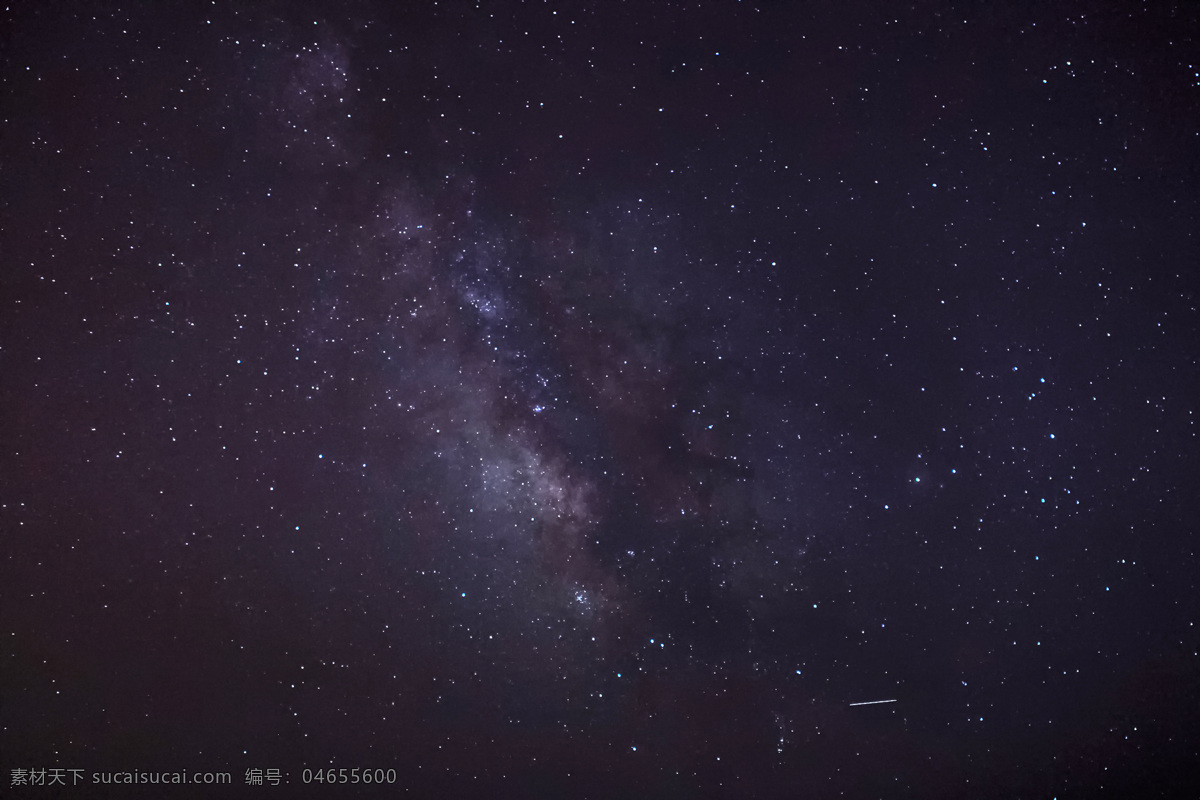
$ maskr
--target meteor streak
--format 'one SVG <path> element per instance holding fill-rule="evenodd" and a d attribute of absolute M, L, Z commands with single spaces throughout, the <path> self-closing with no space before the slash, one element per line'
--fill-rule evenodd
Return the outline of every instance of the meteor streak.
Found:
<path fill-rule="evenodd" d="M 897 702 L 897 699 L 887 699 L 885 700 L 867 701 L 861 702 L 851 703 L 848 705 L 852 707 L 856 706 L 873 705 L 873 704 L 892 703 Z"/>

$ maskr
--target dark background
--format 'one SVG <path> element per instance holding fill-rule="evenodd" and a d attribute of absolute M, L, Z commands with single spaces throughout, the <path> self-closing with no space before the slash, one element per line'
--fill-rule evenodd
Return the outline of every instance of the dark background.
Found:
<path fill-rule="evenodd" d="M 178 796 L 298 796 L 303 768 L 391 768 L 409 795 L 453 797 L 1195 797 L 1200 788 L 1200 660 L 1197 656 L 1197 195 L 1200 94 L 1197 6 L 1183 3 L 271 3 L 165 4 L 17 3 L 0 14 L 0 536 L 0 767 L 6 796 L 55 797 L 55 789 L 11 785 L 16 769 L 231 771 L 234 786 Z M 284 770 L 291 787 L 245 787 L 252 768 Z M 373 795 L 372 788 L 313 786 L 312 797 Z M 62 794 L 132 796 L 138 790 L 83 786 Z"/>

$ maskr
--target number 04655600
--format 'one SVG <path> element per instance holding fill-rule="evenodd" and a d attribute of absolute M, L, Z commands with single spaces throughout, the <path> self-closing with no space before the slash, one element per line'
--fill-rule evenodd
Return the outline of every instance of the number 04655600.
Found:
<path fill-rule="evenodd" d="M 307 768 L 302 771 L 302 781 L 306 784 L 316 783 L 331 784 L 356 784 L 360 783 L 369 784 L 377 783 L 382 784 L 391 784 L 396 782 L 396 771 L 392 769 L 334 768 L 312 770 Z"/>

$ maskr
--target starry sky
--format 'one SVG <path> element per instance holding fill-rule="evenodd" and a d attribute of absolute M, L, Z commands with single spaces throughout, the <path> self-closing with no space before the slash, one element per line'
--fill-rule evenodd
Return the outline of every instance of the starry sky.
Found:
<path fill-rule="evenodd" d="M 0 781 L 18 768 L 230 770 L 236 784 L 206 797 L 260 796 L 273 790 L 243 785 L 246 769 L 278 769 L 303 797 L 302 769 L 387 768 L 410 797 L 909 797 L 1194 796 L 1200 788 L 1197 430 L 1200 21 L 1195 5 L 1115 3 L 456 2 L 363 2 L 16 4 L 0 13 L 0 536 Z M 374 796 L 370 787 L 308 785 L 311 796 Z"/>

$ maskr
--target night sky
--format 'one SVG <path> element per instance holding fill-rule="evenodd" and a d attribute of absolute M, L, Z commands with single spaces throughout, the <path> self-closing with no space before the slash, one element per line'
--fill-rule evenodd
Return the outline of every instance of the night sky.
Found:
<path fill-rule="evenodd" d="M 304 784 L 305 768 L 394 769 L 389 797 L 1194 797 L 1200 792 L 1200 635 L 1197 418 L 1200 341 L 1200 10 L 1184 3 L 496 2 L 380 3 L 18 3 L 0 16 L 0 795 L 58 797 L 50 787 L 20 786 L 14 770 L 230 771 L 233 785 L 155 797 L 378 796 L 378 786 Z M 140 796 L 138 788 L 80 786 L 61 796 Z M 287 786 L 246 786 L 252 769 L 278 770 Z"/>

